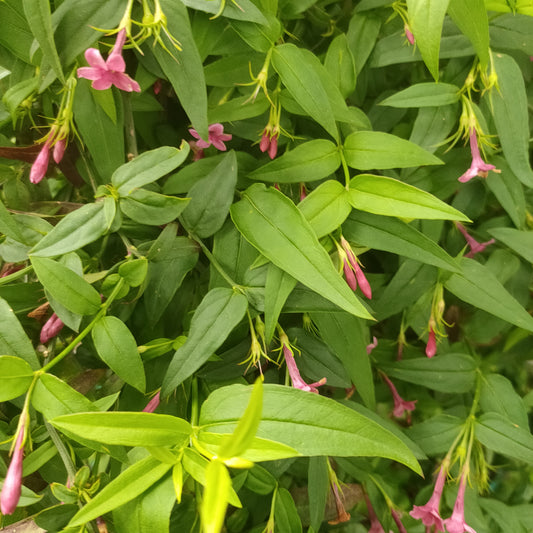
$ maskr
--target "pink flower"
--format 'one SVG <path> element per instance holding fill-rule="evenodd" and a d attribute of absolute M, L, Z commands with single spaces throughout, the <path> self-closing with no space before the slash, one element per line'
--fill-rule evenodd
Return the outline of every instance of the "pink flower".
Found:
<path fill-rule="evenodd" d="M 30 175 L 30 182 L 34 184 L 38 184 L 43 178 L 46 174 L 49 162 L 50 157 L 50 153 L 51 141 L 47 140 L 44 144 L 40 151 L 31 168 Z"/>
<path fill-rule="evenodd" d="M 143 412 L 153 413 L 158 406 L 159 406 L 160 400 L 160 391 L 158 391 L 155 396 L 151 399 L 143 410 Z"/>
<path fill-rule="evenodd" d="M 126 65 L 122 55 L 122 51 L 126 38 L 126 30 L 122 29 L 117 35 L 116 43 L 105 62 L 102 57 L 99 50 L 94 48 L 90 48 L 85 51 L 85 58 L 91 67 L 82 67 L 77 70 L 78 77 L 92 80 L 92 87 L 97 90 L 104 90 L 109 88 L 113 85 L 124 91 L 131 92 L 141 92 L 139 84 L 125 73 Z"/>
<path fill-rule="evenodd" d="M 190 141 L 188 142 L 192 152 L 193 152 L 193 162 L 195 162 L 199 160 L 204 158 L 204 150 L 198 147 L 197 145 L 197 141 Z"/>
<path fill-rule="evenodd" d="M 309 384 L 306 383 L 301 376 L 295 360 L 294 355 L 287 338 L 284 333 L 280 335 L 283 353 L 292 383 L 293 387 L 302 390 L 319 394 L 318 393 L 318 387 L 326 383 L 326 377 L 317 382 Z"/>
<path fill-rule="evenodd" d="M 477 241 L 470 235 L 468 233 L 465 227 L 461 223 L 456 222 L 455 224 L 457 228 L 463 235 L 467 243 L 470 248 L 470 252 L 468 252 L 464 257 L 472 258 L 475 254 L 483 251 L 488 246 L 496 242 L 495 241 L 494 237 L 488 241 L 481 243 Z"/>
<path fill-rule="evenodd" d="M 393 396 L 394 402 L 393 415 L 397 418 L 401 418 L 406 411 L 409 413 L 415 410 L 416 406 L 417 400 L 413 401 L 407 401 L 402 398 L 398 393 L 396 388 L 390 379 L 384 374 L 381 374 L 383 378 L 390 390 Z M 408 413 L 408 417 L 410 416 Z"/>
<path fill-rule="evenodd" d="M 404 28 L 405 35 L 410 45 L 414 45 L 415 43 L 415 38 L 408 25 L 406 24 L 405 23 Z"/>
<path fill-rule="evenodd" d="M 21 494 L 24 446 L 25 426 L 26 412 L 22 413 L 15 444 L 11 461 L 5 478 L 0 496 L 0 510 L 2 514 L 9 515 L 13 513 L 16 508 L 20 498 Z"/>
<path fill-rule="evenodd" d="M 421 520 L 425 526 L 429 526 L 436 525 L 436 533 L 444 532 L 444 522 L 439 513 L 439 508 L 447 473 L 447 467 L 443 464 L 440 469 L 435 485 L 434 491 L 429 501 L 423 506 L 414 506 L 412 511 L 409 513 L 413 518 Z"/>
<path fill-rule="evenodd" d="M 436 336 L 434 328 L 430 325 L 429 332 L 428 341 L 427 341 L 425 353 L 428 358 L 432 358 L 436 353 L 437 349 Z"/>
<path fill-rule="evenodd" d="M 466 484 L 466 474 L 464 471 L 461 476 L 458 493 L 453 511 L 452 516 L 444 521 L 448 532 L 451 533 L 476 533 L 474 529 L 467 525 L 464 518 L 464 500 Z"/>
<path fill-rule="evenodd" d="M 477 176 L 486 178 L 488 174 L 488 171 L 492 170 L 496 172 L 500 172 L 494 165 L 488 164 L 483 161 L 480 154 L 476 133 L 474 128 L 471 128 L 470 135 L 470 145 L 472 157 L 472 162 L 470 168 L 457 180 L 464 183 Z"/>
<path fill-rule="evenodd" d="M 362 293 L 369 299 L 372 299 L 372 293 L 370 285 L 359 264 L 358 260 L 353 252 L 349 243 L 341 236 L 340 242 L 345 254 L 343 261 L 343 269 L 348 285 L 355 291 L 358 283 Z"/>
<path fill-rule="evenodd" d="M 226 151 L 227 149 L 224 143 L 225 141 L 229 141 L 233 138 L 231 134 L 224 134 L 224 127 L 221 123 L 216 123 L 209 126 L 208 131 L 208 140 L 206 141 L 203 140 L 195 129 L 191 128 L 188 132 L 195 138 L 199 140 L 196 143 L 197 147 L 203 149 L 208 148 L 211 144 L 217 149 L 221 151 Z"/>
<path fill-rule="evenodd" d="M 40 335 L 40 340 L 41 344 L 44 344 L 57 335 L 62 329 L 64 325 L 60 318 L 54 312 L 50 318 L 46 321 L 41 330 Z"/>

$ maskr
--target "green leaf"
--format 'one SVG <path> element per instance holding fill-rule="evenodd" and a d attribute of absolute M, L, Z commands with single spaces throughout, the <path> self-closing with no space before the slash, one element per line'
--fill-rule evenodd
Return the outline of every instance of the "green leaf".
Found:
<path fill-rule="evenodd" d="M 29 364 L 24 360 L 18 357 L 12 356 L 0 356 L 0 402 L 4 402 L 17 397 L 23 394 L 28 390 L 33 378 L 33 371 Z"/>
<path fill-rule="evenodd" d="M 420 467 L 411 452 L 403 442 L 378 424 L 350 409 L 328 398 L 289 387 L 279 385 L 265 384 L 263 388 L 263 413 L 257 436 L 266 438 L 289 445 L 304 455 L 369 456 L 386 457 L 400 462 L 419 473 Z M 230 434 L 240 418 L 249 400 L 252 386 L 231 385 L 215 390 L 202 405 L 199 424 L 207 431 Z"/>
<path fill-rule="evenodd" d="M 274 16 L 265 12 L 266 23 L 258 23 L 239 21 L 233 21 L 230 23 L 231 27 L 250 47 L 259 52 L 267 53 L 275 44 L 282 37 L 283 33 L 280 21 Z"/>
<path fill-rule="evenodd" d="M 64 77 L 59 57 L 55 45 L 52 24 L 51 12 L 49 0 L 23 0 L 24 11 L 29 25 L 32 32 L 38 42 L 43 54 L 43 58 L 51 67 L 62 82 L 65 83 Z"/>
<path fill-rule="evenodd" d="M 130 287 L 136 287 L 141 285 L 144 281 L 146 277 L 148 268 L 148 261 L 144 258 L 135 259 L 127 262 L 120 265 L 118 271 L 119 275 L 123 278 Z"/>
<path fill-rule="evenodd" d="M 333 265 L 329 256 L 319 242 L 312 228 L 301 213 L 285 195 L 273 188 L 267 189 L 263 184 L 255 184 L 245 191 L 241 200 L 231 207 L 231 216 L 236 226 L 246 239 L 274 264 L 285 271 L 296 279 L 350 313 L 365 318 L 372 317 L 341 277 Z"/>
<path fill-rule="evenodd" d="M 227 18 L 261 23 L 265 23 L 266 21 L 260 9 L 255 6 L 250 0 L 240 0 L 237 5 L 236 3 L 226 1 L 222 16 Z M 200 10 L 214 15 L 219 13 L 221 4 L 223 0 L 183 0 L 183 4 L 193 9 Z"/>
<path fill-rule="evenodd" d="M 287 298 L 294 288 L 297 282 L 294 278 L 284 271 L 271 263 L 268 267 L 266 280 L 264 302 L 265 330 L 265 337 L 267 344 L 272 340 L 279 317 Z"/>
<path fill-rule="evenodd" d="M 442 106 L 452 104 L 459 101 L 459 93 L 460 89 L 454 85 L 443 83 L 420 83 L 411 86 L 408 88 L 400 91 L 380 102 L 379 105 L 400 108 Z"/>
<path fill-rule="evenodd" d="M 356 82 L 356 72 L 355 61 L 349 46 L 348 40 L 345 33 L 341 33 L 332 40 L 328 48 L 324 62 L 325 67 L 338 88 L 342 96 L 346 98 L 355 90 Z"/>
<path fill-rule="evenodd" d="M 520 68 L 512 57 L 498 53 L 493 56 L 495 69 L 498 76 L 498 90 L 491 91 L 491 101 L 494 120 L 501 145 L 507 162 L 512 171 L 522 183 L 529 187 L 533 187 L 533 173 L 529 160 L 529 129 L 528 114 L 522 111 L 527 108 L 527 96 L 523 76 Z"/>
<path fill-rule="evenodd" d="M 37 257 L 33 256 L 31 260 L 34 270 L 39 280 L 47 291 L 62 305 L 72 312 L 82 315 L 92 315 L 96 313 L 100 310 L 101 300 L 97 291 L 88 283 L 82 278 L 66 266 L 53 260 L 43 257 Z"/>
<path fill-rule="evenodd" d="M 19 242 L 25 243 L 25 240 L 20 229 L 15 221 L 9 212 L 6 208 L 3 202 L 0 199 L 0 232 L 5 235 Z"/>
<path fill-rule="evenodd" d="M 533 435 L 527 430 L 522 428 L 510 421 L 504 416 L 498 413 L 486 413 L 477 419 L 475 427 L 475 436 L 482 444 L 491 450 L 509 457 L 531 464 L 533 464 Z"/>
<path fill-rule="evenodd" d="M 74 100 L 74 116 L 77 130 L 90 153 L 99 175 L 99 183 L 108 183 L 111 175 L 125 161 L 124 132 L 122 109 L 119 105 L 118 96 L 114 94 L 118 114 L 116 122 L 111 119 L 100 104 L 95 90 L 90 88 L 88 80 L 80 79 L 77 83 Z M 88 24 L 86 19 L 83 24 Z"/>
<path fill-rule="evenodd" d="M 474 47 L 480 60 L 480 66 L 483 71 L 488 67 L 490 57 L 489 43 L 489 23 L 487 13 L 487 8 L 483 0 L 471 0 L 467 3 L 462 0 L 450 0 L 448 8 L 448 13 L 461 32 L 467 36 Z"/>
<path fill-rule="evenodd" d="M 53 375 L 49 374 L 42 374 L 36 384 L 31 398 L 33 407 L 43 414 L 45 418 L 49 420 L 58 416 L 84 412 L 97 411 L 97 407 L 83 395 L 74 389 L 64 381 Z"/>
<path fill-rule="evenodd" d="M 30 341 L 12 309 L 7 301 L 0 297 L 0 354 L 18 357 L 27 362 L 34 371 L 40 369 L 40 364 Z"/>
<path fill-rule="evenodd" d="M 417 145 L 408 141 L 387 133 L 370 131 L 357 131 L 352 133 L 346 138 L 343 149 L 347 164 L 351 167 L 361 170 L 416 167 L 422 165 L 431 165 L 442 164 L 441 160 Z"/>
<path fill-rule="evenodd" d="M 316 139 L 299 145 L 292 150 L 285 153 L 281 156 L 251 172 L 248 177 L 255 180 L 282 183 L 310 182 L 327 177 L 334 173 L 341 164 L 338 148 L 330 141 L 323 139 Z"/>
<path fill-rule="evenodd" d="M 309 61 L 307 55 L 293 44 L 283 44 L 275 47 L 272 54 L 272 65 L 279 75 L 283 83 L 300 106 L 335 139 L 339 139 L 338 132 L 329 98 L 313 63 Z"/>
<path fill-rule="evenodd" d="M 167 226 L 150 250 L 148 270 L 148 279 L 144 297 L 148 323 L 152 325 L 157 323 L 165 311 L 176 292 L 181 285 L 187 273 L 196 265 L 198 258 L 198 245 L 186 237 L 176 237 L 176 227 Z M 164 235 L 174 232 L 168 243 L 165 239 Z"/>
<path fill-rule="evenodd" d="M 347 313 L 312 313 L 311 317 L 319 329 L 321 338 L 335 353 L 342 362 L 350 379 L 355 386 L 365 405 L 371 409 L 375 408 L 374 382 L 372 375 L 372 369 L 366 349 L 368 342 L 368 328 L 362 320 Z"/>
<path fill-rule="evenodd" d="M 70 213 L 66 216 L 46 235 L 30 250 L 30 255 L 41 257 L 51 257 L 61 255 L 79 249 L 88 244 L 95 241 L 107 231 L 108 223 L 104 208 L 105 202 L 97 202 L 84 205 L 80 208 Z"/>
<path fill-rule="evenodd" d="M 200 137 L 204 139 L 208 139 L 207 104 L 207 95 L 202 60 L 198 51 L 190 25 L 187 9 L 183 3 L 170 0 L 161 0 L 161 6 L 168 19 L 168 31 L 181 42 L 182 51 L 178 52 L 170 42 L 166 36 L 161 36 L 172 56 L 160 46 L 154 46 L 153 52 L 158 62 L 174 89 L 183 108 Z"/>
<path fill-rule="evenodd" d="M 436 82 L 439 77 L 439 55 L 442 27 L 444 19 L 448 6 L 450 0 L 407 0 L 409 22 L 416 41 L 416 45 L 420 52 L 425 63 Z"/>
<path fill-rule="evenodd" d="M 234 197 L 237 180 L 237 162 L 235 153 L 232 149 L 225 155 L 220 163 L 204 178 L 193 185 L 187 194 L 191 199 L 182 216 L 183 222 L 188 231 L 202 238 L 209 237 L 219 230 L 223 225 Z"/>
<path fill-rule="evenodd" d="M 344 186 L 339 182 L 335 180 L 329 180 L 321 184 L 308 195 L 298 204 L 298 208 L 307 220 L 316 234 L 318 239 L 336 230 L 345 220 L 352 210 L 350 203 L 350 195 Z"/>
<path fill-rule="evenodd" d="M 112 175 L 111 181 L 121 196 L 127 196 L 133 191 L 138 188 L 153 182 L 175 169 L 186 159 L 190 149 L 188 143 L 182 141 L 180 148 L 164 146 L 143 153 L 129 162 L 119 167 Z"/>
<path fill-rule="evenodd" d="M 255 381 L 249 403 L 233 434 L 225 440 L 220 449 L 219 456 L 223 458 L 229 458 L 241 456 L 250 446 L 255 436 L 261 418 L 263 394 L 262 383 L 261 377 Z"/>
<path fill-rule="evenodd" d="M 158 226 L 167 224 L 177 219 L 177 218 L 187 206 L 190 200 L 187 198 L 181 198 L 162 195 L 148 190 L 138 189 L 133 191 L 126 197 L 119 199 L 120 210 L 128 217 L 141 224 Z"/>
<path fill-rule="evenodd" d="M 529 331 L 533 331 L 533 318 L 505 288 L 488 268 L 472 259 L 462 258 L 460 265 L 462 269 L 462 274 L 454 274 L 445 282 L 445 288 L 462 300 L 491 314 Z"/>
<path fill-rule="evenodd" d="M 513 384 L 508 379 L 501 375 L 497 374 L 491 374 L 482 376 L 481 386 L 480 405 L 484 412 L 493 412 L 498 413 L 503 416 L 509 421 L 517 425 L 526 430 L 529 430 L 528 414 L 524 402 L 514 389 Z"/>
<path fill-rule="evenodd" d="M 191 321 L 191 326 L 187 340 L 183 346 L 176 351 L 163 381 L 161 395 L 166 397 L 180 384 L 197 370 L 215 353 L 231 332 L 243 318 L 248 306 L 246 296 L 227 288 L 215 288 L 208 292 L 196 310 Z"/>
<path fill-rule="evenodd" d="M 69 523 L 69 527 L 75 527 L 80 526 L 126 503 L 141 494 L 160 479 L 172 468 L 172 464 L 161 463 L 150 456 L 139 461 L 124 471 L 107 485 L 87 504 L 75 515 Z"/>
<path fill-rule="evenodd" d="M 342 227 L 346 238 L 362 246 L 385 251 L 407 257 L 454 272 L 461 272 L 459 264 L 431 239 L 410 225 L 398 219 L 361 212 L 351 214 Z"/>
<path fill-rule="evenodd" d="M 246 95 L 232 99 L 228 101 L 209 108 L 208 113 L 209 123 L 216 123 L 231 122 L 253 118 L 262 115 L 268 109 L 270 104 L 267 99 L 263 94 L 259 94 L 254 101 L 250 101 L 250 97 Z"/>
<path fill-rule="evenodd" d="M 350 21 L 347 33 L 348 44 L 353 55 L 357 74 L 361 72 L 376 43 L 377 38 L 379 34 L 382 22 L 381 18 L 377 14 L 372 12 L 366 13 L 361 13 L 355 11 Z"/>
<path fill-rule="evenodd" d="M 441 219 L 469 221 L 468 217 L 429 193 L 395 179 L 367 174 L 359 174 L 350 181 L 349 197 L 352 206 L 357 209 L 380 215 L 393 216 L 407 218 L 434 219 Z"/>
<path fill-rule="evenodd" d="M 405 360 L 394 363 L 381 363 L 380 368 L 388 375 L 412 383 L 418 384 L 434 390 L 450 393 L 464 393 L 469 391 L 474 387 L 476 376 L 476 363 L 471 357 L 461 354 L 446 354 L 431 358 L 425 357 Z"/>
<path fill-rule="evenodd" d="M 529 262 L 533 264 L 533 232 L 529 231 L 522 231 L 512 228 L 501 227 L 503 228 L 491 228 L 487 231 L 491 236 L 502 242 Z"/>
<path fill-rule="evenodd" d="M 414 441 L 427 455 L 431 456 L 439 454 L 445 454 L 449 449 L 458 435 L 464 424 L 463 420 L 457 417 L 443 414 L 441 414 L 426 420 L 411 427 L 407 433 L 408 437 Z"/>
<path fill-rule="evenodd" d="M 116 445 L 152 447 L 163 446 L 182 446 L 187 442 L 192 433 L 191 425 L 183 419 L 171 415 L 138 412 L 116 412 L 102 412 L 73 414 L 56 417 L 51 422 L 54 426 L 63 431 L 99 442 Z"/>
<path fill-rule="evenodd" d="M 319 530 L 321 524 L 324 520 L 324 515 L 327 501 L 330 490 L 328 470 L 328 458 L 324 457 L 312 457 L 309 459 L 308 476 L 309 510 L 310 516 L 310 525 L 315 531 Z"/>
<path fill-rule="evenodd" d="M 206 470 L 206 486 L 201 505 L 200 512 L 202 523 L 202 529 L 204 533 L 219 533 L 222 529 L 226 511 L 231 485 L 231 479 L 228 471 L 225 465 L 221 461 L 214 460 L 209 463 Z"/>
<path fill-rule="evenodd" d="M 302 525 L 296 506 L 292 497 L 288 490 L 284 488 L 278 488 L 275 495 L 274 516 L 275 526 L 277 530 L 289 533 L 302 533 Z"/>
<path fill-rule="evenodd" d="M 120 378 L 133 387 L 142 392 L 145 392 L 146 382 L 143 364 L 139 353 L 135 339 L 125 324 L 119 318 L 112 316 L 104 316 L 97 321 L 92 330 L 92 338 L 99 356 Z"/>

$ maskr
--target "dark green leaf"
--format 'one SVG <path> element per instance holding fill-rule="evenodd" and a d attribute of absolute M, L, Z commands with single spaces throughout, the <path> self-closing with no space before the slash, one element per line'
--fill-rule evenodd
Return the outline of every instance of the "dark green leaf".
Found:
<path fill-rule="evenodd" d="M 248 304 L 246 297 L 241 294 L 230 289 L 222 288 L 215 288 L 208 292 L 196 310 L 192 319 L 190 331 L 186 343 L 176 351 L 163 381 L 162 395 L 167 396 L 180 384 L 197 370 L 213 355 L 234 328 L 242 319 L 246 311 Z"/>
<path fill-rule="evenodd" d="M 189 199 L 163 195 L 150 191 L 142 189 L 133 190 L 127 197 L 120 199 L 119 203 L 121 211 L 127 216 L 138 223 L 157 226 L 167 224 L 175 220 L 179 216 L 189 203 Z"/>
<path fill-rule="evenodd" d="M 459 93 L 460 89 L 454 85 L 443 83 L 420 83 L 411 86 L 408 88 L 400 91 L 380 102 L 379 105 L 401 108 L 442 106 L 455 103 L 459 100 Z"/>

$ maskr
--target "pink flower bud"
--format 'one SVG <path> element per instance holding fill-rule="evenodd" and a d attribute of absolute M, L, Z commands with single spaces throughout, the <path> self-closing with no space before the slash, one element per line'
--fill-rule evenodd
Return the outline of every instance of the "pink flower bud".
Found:
<path fill-rule="evenodd" d="M 430 326 L 428 340 L 425 352 L 428 358 L 432 358 L 436 353 L 437 351 L 436 336 L 434 328 Z"/>
<path fill-rule="evenodd" d="M 268 150 L 270 145 L 270 139 L 268 134 L 265 129 L 262 135 L 259 147 L 262 152 L 264 152 Z"/>
<path fill-rule="evenodd" d="M 278 138 L 277 136 L 273 136 L 270 141 L 270 145 L 268 150 L 268 154 L 271 159 L 273 159 L 276 157 L 278 145 Z"/>
<path fill-rule="evenodd" d="M 63 139 L 59 139 L 54 146 L 53 151 L 53 158 L 56 163 L 58 163 L 62 160 L 66 147 L 66 141 L 63 137 Z"/>
<path fill-rule="evenodd" d="M 46 173 L 48 167 L 50 154 L 50 144 L 46 141 L 33 164 L 30 173 L 30 182 L 36 184 L 42 180 Z"/>
<path fill-rule="evenodd" d="M 143 410 L 143 412 L 153 413 L 158 406 L 159 406 L 160 400 L 160 391 L 158 391 L 155 396 L 151 399 Z"/>
<path fill-rule="evenodd" d="M 64 325 L 55 312 L 51 316 L 43 326 L 40 333 L 40 340 L 41 344 L 44 344 L 57 335 L 62 329 Z"/>
<path fill-rule="evenodd" d="M 13 513 L 17 506 L 21 495 L 22 477 L 22 468 L 24 448 L 25 423 L 24 422 L 26 416 L 25 412 L 20 416 L 25 418 L 19 424 L 18 433 L 11 461 L 5 478 L 0 496 L 0 510 L 2 514 L 9 515 Z"/>
<path fill-rule="evenodd" d="M 405 35 L 410 45 L 414 45 L 415 43 L 415 38 L 408 25 L 406 24 L 405 23 L 404 28 Z"/>

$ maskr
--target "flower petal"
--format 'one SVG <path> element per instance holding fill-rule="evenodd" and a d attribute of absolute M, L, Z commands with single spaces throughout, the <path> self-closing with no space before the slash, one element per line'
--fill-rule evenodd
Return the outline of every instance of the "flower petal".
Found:
<path fill-rule="evenodd" d="M 99 50 L 94 48 L 90 48 L 85 51 L 85 57 L 90 66 L 95 68 L 99 68 L 104 70 L 108 70 L 107 69 L 106 63 L 102 57 Z"/>
<path fill-rule="evenodd" d="M 102 77 L 102 76 L 106 71 L 96 67 L 82 67 L 77 69 L 77 76 L 80 78 L 84 78 L 90 80 L 96 80 Z"/>

